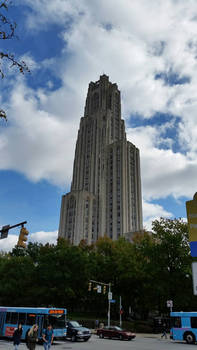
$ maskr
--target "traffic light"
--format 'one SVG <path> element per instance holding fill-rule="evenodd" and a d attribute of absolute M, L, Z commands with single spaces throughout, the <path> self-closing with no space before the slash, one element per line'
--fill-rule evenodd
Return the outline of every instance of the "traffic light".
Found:
<path fill-rule="evenodd" d="M 88 291 L 91 291 L 92 285 L 92 283 L 90 281 L 88 284 Z"/>
<path fill-rule="evenodd" d="M 106 294 L 106 285 L 104 285 L 103 288 L 103 294 Z"/>
<path fill-rule="evenodd" d="M 25 243 L 27 240 L 27 236 L 29 233 L 29 231 L 24 227 L 22 227 L 20 231 L 20 234 L 18 239 L 17 246 L 21 247 L 26 248 L 26 243 Z"/>

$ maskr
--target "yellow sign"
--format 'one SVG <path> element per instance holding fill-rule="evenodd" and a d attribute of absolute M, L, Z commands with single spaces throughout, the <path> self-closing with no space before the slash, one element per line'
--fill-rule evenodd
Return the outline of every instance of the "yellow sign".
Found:
<path fill-rule="evenodd" d="M 189 241 L 197 241 L 197 193 L 194 194 L 193 200 L 189 201 L 186 202 L 187 217 L 188 221 L 189 231 Z"/>
<path fill-rule="evenodd" d="M 49 310 L 49 314 L 64 314 L 64 310 L 57 310 L 59 309 L 54 310 L 50 309 L 52 310 Z"/>

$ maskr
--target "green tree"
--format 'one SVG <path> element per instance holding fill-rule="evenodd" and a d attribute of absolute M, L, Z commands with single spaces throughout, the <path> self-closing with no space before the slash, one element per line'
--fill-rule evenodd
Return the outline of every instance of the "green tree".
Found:
<path fill-rule="evenodd" d="M 0 277 L 1 281 L 0 288 L 0 295 L 1 305 L 20 306 L 25 305 L 23 306 L 28 306 L 32 305 L 33 300 L 32 295 L 32 287 L 35 283 L 34 274 L 34 266 L 32 261 L 30 257 L 24 256 L 15 256 L 11 257 L 9 254 L 0 258 Z"/>
<path fill-rule="evenodd" d="M 160 220 L 155 220 L 152 225 L 153 233 L 153 237 L 155 242 L 153 258 L 155 269 L 155 278 L 157 282 L 157 287 L 158 295 L 160 298 L 160 307 L 163 311 L 165 309 L 164 305 L 166 305 L 166 300 L 171 299 L 173 300 L 175 308 L 181 310 L 190 308 L 194 300 L 192 293 L 191 265 L 192 261 L 189 244 L 188 235 L 188 225 L 180 219 L 175 219 L 173 220 L 161 218 Z"/>

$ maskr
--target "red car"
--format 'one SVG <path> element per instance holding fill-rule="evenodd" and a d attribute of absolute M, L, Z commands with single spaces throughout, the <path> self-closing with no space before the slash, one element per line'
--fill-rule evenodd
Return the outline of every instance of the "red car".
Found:
<path fill-rule="evenodd" d="M 136 334 L 129 331 L 124 330 L 121 328 L 117 326 L 113 326 L 107 327 L 106 325 L 106 327 L 98 329 L 97 330 L 97 334 L 99 337 L 100 338 L 106 338 L 104 337 L 111 338 L 117 338 L 121 340 L 130 340 L 135 338 L 136 336 Z"/>

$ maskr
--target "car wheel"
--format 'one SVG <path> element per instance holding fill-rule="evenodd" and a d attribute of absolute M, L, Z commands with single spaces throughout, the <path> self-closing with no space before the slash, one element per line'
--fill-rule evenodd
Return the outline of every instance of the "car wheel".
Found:
<path fill-rule="evenodd" d="M 99 338 L 104 338 L 104 337 L 103 333 L 100 333 L 99 336 Z"/>
<path fill-rule="evenodd" d="M 186 333 L 184 337 L 184 338 L 188 344 L 192 344 L 195 343 L 195 335 L 194 337 L 193 333 Z"/>
<path fill-rule="evenodd" d="M 72 335 L 71 340 L 73 342 L 77 341 L 76 340 L 76 336 L 74 335 Z"/>
<path fill-rule="evenodd" d="M 119 339 L 122 340 L 123 340 L 123 336 L 121 335 L 119 335 Z"/>

